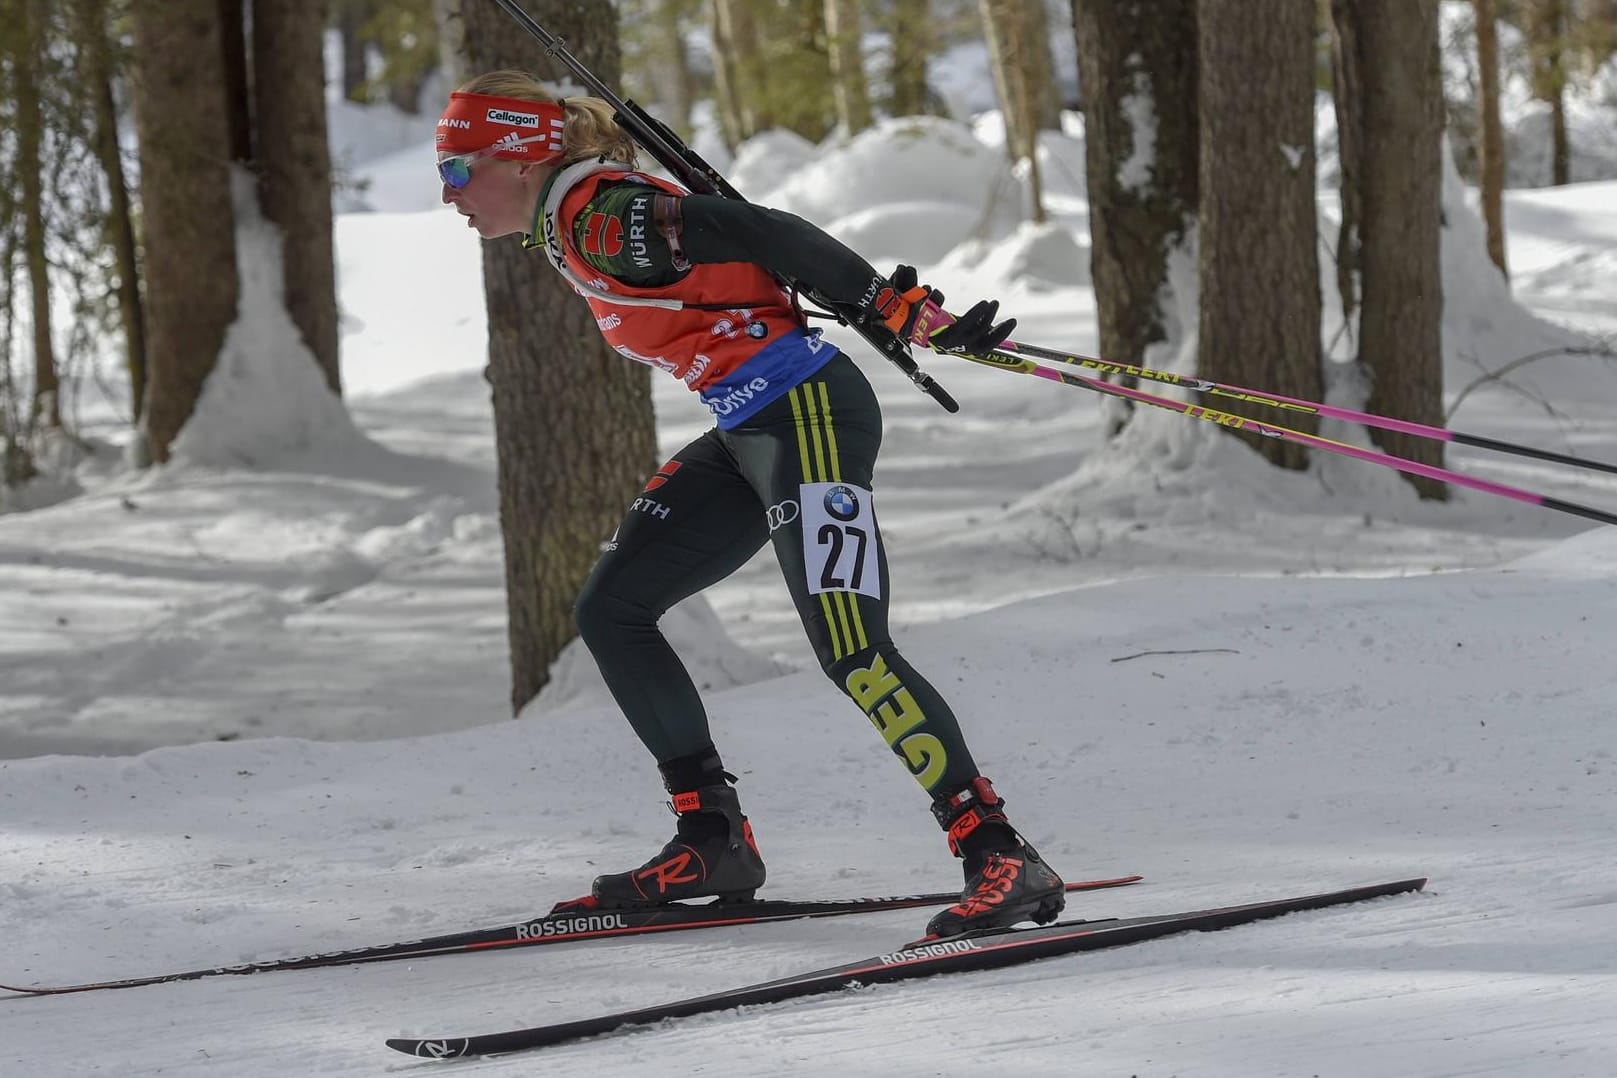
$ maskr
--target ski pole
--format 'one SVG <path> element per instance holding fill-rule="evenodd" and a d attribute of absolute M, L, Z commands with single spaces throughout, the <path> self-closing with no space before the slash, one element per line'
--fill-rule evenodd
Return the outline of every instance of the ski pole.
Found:
<path fill-rule="evenodd" d="M 1244 430 L 1396 469 L 1400 471 L 1609 524 L 1617 524 L 1617 514 L 1400 457 L 1202 406 L 1162 397 L 1125 386 L 1042 366 L 1025 357 L 1000 350 L 983 356 L 959 354 L 961 358 L 1013 373 L 1021 373 L 1134 401 L 1238 430 Z"/>
<path fill-rule="evenodd" d="M 1107 374 L 1124 375 L 1171 385 L 1210 395 L 1262 405 L 1297 413 L 1344 420 L 1419 437 L 1613 474 L 1617 474 L 1617 465 L 1415 422 L 1271 393 L 1265 393 L 1219 382 L 1072 353 L 1007 340 L 999 347 L 1024 356 L 1077 366 Z"/>
<path fill-rule="evenodd" d="M 498 5 L 544 46 L 545 52 L 572 72 L 594 96 L 614 108 L 614 119 L 643 149 L 689 191 L 746 202 L 744 197 L 719 171 L 683 142 L 674 130 L 633 101 L 622 100 L 580 60 L 567 49 L 566 42 L 547 31 L 514 0 L 494 0 Z M 877 335 L 838 315 L 921 389 L 952 414 L 959 411 L 959 403 L 927 373 L 919 369 L 907 343 L 890 334 Z M 835 305 L 798 281 L 775 274 L 792 296 L 794 307 L 799 291 L 824 308 L 835 310 Z"/>

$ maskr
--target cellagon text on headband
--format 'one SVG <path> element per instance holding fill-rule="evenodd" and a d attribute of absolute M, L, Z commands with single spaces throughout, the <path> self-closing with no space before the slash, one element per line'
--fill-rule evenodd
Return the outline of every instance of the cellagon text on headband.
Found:
<path fill-rule="evenodd" d="M 564 117 L 563 104 L 456 91 L 451 94 L 449 104 L 437 122 L 436 149 L 440 156 L 473 153 L 501 145 L 490 157 L 546 163 L 562 157 Z"/>

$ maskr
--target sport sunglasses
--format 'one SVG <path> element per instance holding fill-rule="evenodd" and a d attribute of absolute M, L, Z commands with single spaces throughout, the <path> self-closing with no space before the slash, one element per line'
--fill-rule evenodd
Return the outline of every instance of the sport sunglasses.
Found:
<path fill-rule="evenodd" d="M 503 140 L 479 151 L 442 158 L 437 163 L 438 172 L 443 183 L 454 189 L 462 189 L 471 179 L 471 164 L 481 159 L 492 156 L 518 145 L 546 141 L 549 136 L 531 136 L 512 140 Z"/>

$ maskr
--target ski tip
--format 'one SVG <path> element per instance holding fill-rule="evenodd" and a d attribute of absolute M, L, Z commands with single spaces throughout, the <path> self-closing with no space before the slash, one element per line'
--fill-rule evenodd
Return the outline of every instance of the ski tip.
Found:
<path fill-rule="evenodd" d="M 562 915 L 584 913 L 594 911 L 598 905 L 598 900 L 593 894 L 555 903 L 552 908 L 546 916 L 554 917 Z"/>
<path fill-rule="evenodd" d="M 1140 882 L 1145 878 L 1141 875 L 1130 875 L 1116 878 L 1084 881 L 1076 881 L 1065 883 L 1066 892 L 1078 892 L 1124 886 Z"/>
<path fill-rule="evenodd" d="M 84 984 L 26 987 L 0 984 L 0 993 L 11 993 L 18 996 L 31 997 L 40 997 L 78 993 L 102 987 L 116 987 L 117 985 L 93 984 Z"/>
<path fill-rule="evenodd" d="M 443 1059 L 460 1057 L 469 1053 L 469 1041 L 465 1038 L 456 1038 L 452 1039 L 390 1038 L 385 1042 L 388 1047 L 405 1054 L 427 1059 Z"/>

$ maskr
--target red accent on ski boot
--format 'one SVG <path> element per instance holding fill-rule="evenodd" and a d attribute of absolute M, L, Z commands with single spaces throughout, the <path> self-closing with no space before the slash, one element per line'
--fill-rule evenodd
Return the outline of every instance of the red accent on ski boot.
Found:
<path fill-rule="evenodd" d="M 951 852 L 963 859 L 966 882 L 959 902 L 935 915 L 927 925 L 928 940 L 1006 927 L 1028 919 L 1040 924 L 1055 920 L 1065 906 L 1064 882 L 1010 824 L 1003 810 L 1004 803 L 987 779 L 979 776 L 959 792 L 936 801 L 932 810 L 946 832 Z"/>
<path fill-rule="evenodd" d="M 726 901 L 749 901 L 764 882 L 767 874 L 749 823 L 740 811 L 737 794 L 725 783 L 674 793 L 671 806 L 679 817 L 678 834 L 653 858 L 634 870 L 597 877 L 591 890 L 596 909 L 658 905 L 689 899 L 715 896 Z"/>

